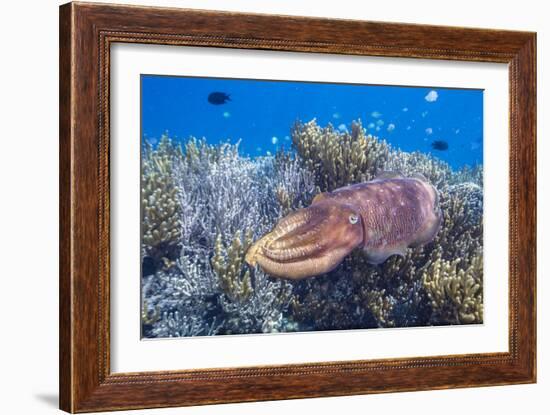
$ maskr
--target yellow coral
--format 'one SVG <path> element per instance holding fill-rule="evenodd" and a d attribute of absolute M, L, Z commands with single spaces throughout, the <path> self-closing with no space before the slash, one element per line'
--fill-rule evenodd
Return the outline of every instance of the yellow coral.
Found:
<path fill-rule="evenodd" d="M 253 291 L 250 272 L 246 265 L 244 260 L 245 254 L 253 241 L 252 232 L 249 230 L 242 239 L 240 230 L 236 232 L 230 245 L 226 247 L 223 243 L 221 235 L 217 236 L 214 249 L 214 255 L 212 259 L 212 266 L 214 271 L 218 278 L 219 283 L 223 291 L 231 301 L 242 302 L 247 300 L 251 295 Z"/>
<path fill-rule="evenodd" d="M 282 215 L 285 216 L 292 211 L 292 208 L 294 200 L 293 196 L 282 186 L 280 185 L 276 188 L 275 193 L 276 197 L 282 209 Z"/>
<path fill-rule="evenodd" d="M 424 272 L 422 276 L 423 285 L 433 308 L 441 317 L 449 323 L 481 323 L 483 319 L 483 300 L 482 279 L 483 267 L 482 254 L 474 256 L 469 266 L 465 269 L 457 268 L 461 259 L 445 260 L 439 254 Z"/>
<path fill-rule="evenodd" d="M 366 301 L 367 306 L 375 317 L 381 327 L 392 327 L 395 325 L 394 321 L 390 318 L 390 314 L 393 308 L 393 306 L 391 302 L 386 294 L 386 290 L 372 290 L 365 293 Z"/>
<path fill-rule="evenodd" d="M 141 311 L 142 309 L 141 317 L 143 325 L 144 324 L 153 324 L 158 321 L 159 321 L 160 317 L 160 311 L 159 307 L 155 307 L 153 313 L 149 312 L 149 307 L 146 299 L 144 298 L 142 302 L 142 306 Z"/>
<path fill-rule="evenodd" d="M 352 123 L 351 133 L 345 132 L 341 133 L 334 130 L 330 124 L 325 128 L 320 128 L 315 119 L 305 124 L 299 123 L 295 124 L 292 131 L 292 138 L 293 144 L 308 169 L 315 174 L 317 183 L 322 191 L 330 191 L 342 186 L 372 179 L 385 163 L 389 154 L 390 149 L 386 142 L 366 134 L 360 121 Z"/>
<path fill-rule="evenodd" d="M 183 155 L 180 147 L 174 145 L 167 136 L 163 136 L 157 148 L 153 149 L 149 144 L 143 151 L 141 182 L 142 236 L 142 243 L 144 254 L 148 255 L 167 263 L 165 256 L 166 252 L 170 250 L 172 246 L 177 245 L 181 234 L 180 207 L 178 201 L 179 188 L 174 181 L 173 170 L 174 163 L 181 159 Z"/>

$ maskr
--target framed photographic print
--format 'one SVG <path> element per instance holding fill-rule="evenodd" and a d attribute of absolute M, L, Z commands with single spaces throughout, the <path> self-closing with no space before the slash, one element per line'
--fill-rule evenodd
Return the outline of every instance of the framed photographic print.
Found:
<path fill-rule="evenodd" d="M 536 38 L 535 33 L 98 4 L 70 3 L 60 7 L 60 407 L 67 412 L 81 412 L 525 383 L 536 380 L 535 267 Z"/>

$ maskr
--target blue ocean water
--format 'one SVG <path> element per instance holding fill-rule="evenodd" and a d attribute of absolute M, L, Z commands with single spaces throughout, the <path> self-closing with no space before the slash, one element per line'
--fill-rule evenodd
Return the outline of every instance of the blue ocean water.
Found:
<path fill-rule="evenodd" d="M 173 138 L 185 141 L 191 136 L 205 138 L 211 143 L 241 141 L 240 148 L 243 153 L 251 156 L 273 154 L 281 147 L 291 148 L 290 129 L 296 121 L 308 122 L 315 117 L 322 128 L 329 123 L 341 131 L 349 130 L 352 121 L 360 119 L 369 133 L 387 141 L 393 146 L 404 151 L 419 151 L 432 154 L 456 168 L 483 163 L 483 91 L 478 89 L 464 89 L 301 82 L 141 75 L 141 117 L 143 138 L 154 144 L 166 132 Z M 209 102 L 208 97 L 212 92 L 223 92 L 231 98 L 218 105 Z M 447 142 L 447 149 L 435 149 L 433 143 Z"/>

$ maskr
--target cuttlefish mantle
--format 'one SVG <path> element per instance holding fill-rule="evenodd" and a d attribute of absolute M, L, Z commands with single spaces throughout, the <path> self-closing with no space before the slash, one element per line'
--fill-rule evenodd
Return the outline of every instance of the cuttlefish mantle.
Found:
<path fill-rule="evenodd" d="M 363 248 L 369 263 L 380 264 L 393 255 L 405 255 L 407 248 L 426 244 L 432 240 L 440 228 L 441 218 L 437 190 L 421 175 L 406 177 L 392 173 L 385 173 L 371 181 L 340 188 L 332 192 L 318 194 L 309 207 L 294 211 L 279 221 L 272 231 L 263 236 L 250 247 L 246 255 L 246 262 L 252 266 L 258 265 L 267 273 L 273 276 L 291 279 L 300 279 L 323 274 L 332 270 L 355 248 Z"/>

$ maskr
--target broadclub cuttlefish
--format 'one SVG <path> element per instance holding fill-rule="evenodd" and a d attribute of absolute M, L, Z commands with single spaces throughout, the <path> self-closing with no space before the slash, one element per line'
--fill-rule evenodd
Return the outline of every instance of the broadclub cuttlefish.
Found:
<path fill-rule="evenodd" d="M 301 279 L 326 273 L 334 269 L 354 249 L 360 247 L 364 249 L 368 263 L 380 264 L 393 255 L 405 255 L 407 248 L 423 245 L 431 241 L 440 229 L 442 217 L 438 202 L 438 191 L 421 175 L 404 177 L 396 173 L 383 173 L 373 180 L 340 188 L 331 192 L 317 194 L 309 207 L 296 210 L 280 220 L 273 229 L 250 247 L 244 260 L 251 266 L 257 265 L 271 276 L 292 279 Z"/>

